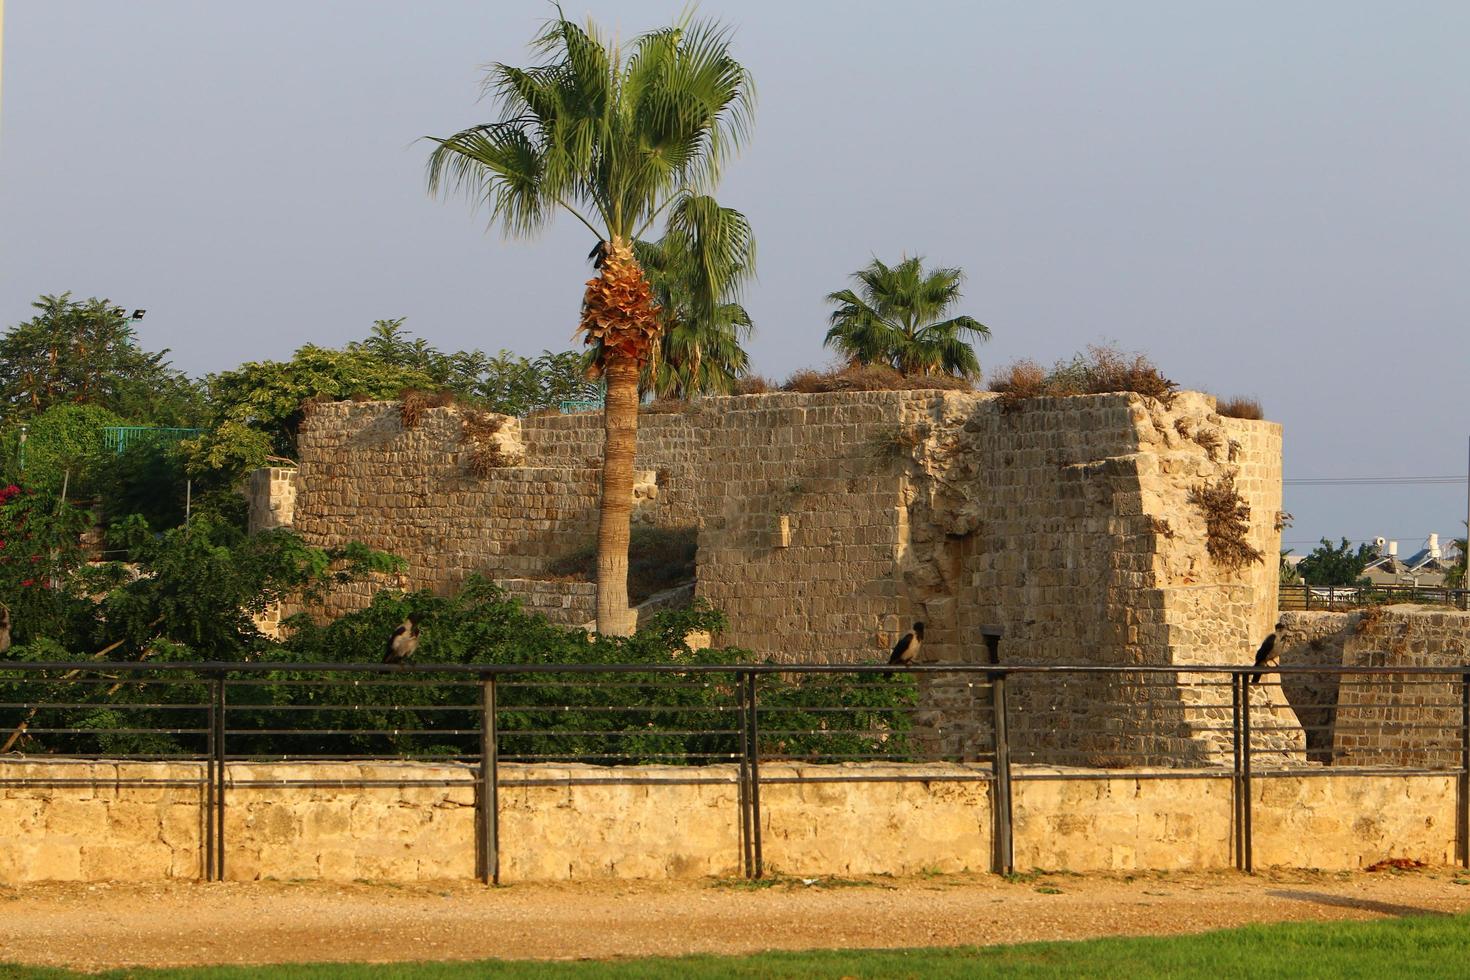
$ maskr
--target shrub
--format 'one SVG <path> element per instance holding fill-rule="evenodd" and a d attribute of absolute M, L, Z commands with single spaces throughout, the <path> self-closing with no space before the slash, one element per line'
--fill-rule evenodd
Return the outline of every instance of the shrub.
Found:
<path fill-rule="evenodd" d="M 1217 403 L 1217 414 L 1227 417 L 1249 420 L 1260 420 L 1264 418 L 1263 410 L 1259 401 L 1253 398 L 1243 397 L 1236 397 Z"/>
<path fill-rule="evenodd" d="M 1022 400 L 1041 396 L 1046 393 L 1047 374 L 1042 367 L 1033 360 L 1023 359 L 1007 366 L 992 380 L 989 386 L 990 390 L 1001 395 L 1000 403 L 1003 411 L 1014 410 Z"/>
<path fill-rule="evenodd" d="M 723 615 L 704 604 L 660 614 L 632 637 L 606 637 L 554 626 L 484 579 L 475 577 L 452 599 L 425 593 L 378 592 L 369 607 L 319 627 L 303 615 L 291 619 L 291 639 L 256 651 L 250 657 L 275 668 L 230 690 L 231 751 L 253 755 L 477 757 L 478 683 L 431 672 L 415 672 L 410 683 L 351 682 L 326 691 L 300 665 L 319 662 L 377 663 L 390 632 L 410 613 L 418 613 L 422 631 L 415 664 L 591 664 L 736 666 L 755 662 L 750 652 L 735 648 L 691 651 L 684 638 L 693 631 L 717 632 L 728 625 Z M 698 764 L 733 759 L 740 751 L 730 718 L 737 696 L 732 673 L 655 675 L 637 670 L 609 677 L 570 673 L 537 673 L 501 685 L 499 721 L 501 756 L 510 759 L 564 759 L 611 764 L 666 762 Z M 0 698 L 74 704 L 34 714 L 31 752 L 203 752 L 204 735 L 178 729 L 177 713 L 151 704 L 200 703 L 209 696 L 202 680 L 182 670 L 146 684 L 80 685 L 65 678 L 23 685 L 0 669 Z M 761 704 L 783 711 L 780 737 L 762 741 L 762 750 L 816 760 L 852 755 L 904 757 L 917 687 L 910 679 L 769 674 L 760 679 Z M 193 659 L 185 649 L 170 646 L 155 659 Z M 30 651 L 65 660 L 64 648 Z M 128 732 L 150 728 L 174 729 L 167 733 Z M 56 733 L 45 729 L 86 729 L 80 733 Z"/>
<path fill-rule="evenodd" d="M 423 414 L 428 409 L 428 397 L 424 392 L 414 389 L 406 389 L 400 393 L 400 417 L 402 426 L 406 430 L 411 430 L 416 428 L 420 422 Z"/>

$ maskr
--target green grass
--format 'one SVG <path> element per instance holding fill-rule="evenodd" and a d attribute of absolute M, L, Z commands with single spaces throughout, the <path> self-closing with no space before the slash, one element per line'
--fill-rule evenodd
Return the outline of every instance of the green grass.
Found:
<path fill-rule="evenodd" d="M 212 980 L 267 976 L 287 980 L 356 980 L 369 977 L 432 980 L 466 977 L 515 978 L 621 978 L 752 977 L 769 978 L 850 977 L 945 978 L 996 977 L 1053 978 L 1094 977 L 1325 978 L 1421 975 L 1427 977 L 1470 977 L 1470 917 L 1412 917 L 1384 921 L 1261 925 L 1184 937 L 1118 938 L 1081 942 L 942 949 L 782 952 L 743 957 L 692 957 L 557 963 L 496 961 L 389 965 L 337 964 L 115 971 L 91 976 Z M 67 971 L 0 965 L 0 979 L 51 980 L 84 976 Z"/>

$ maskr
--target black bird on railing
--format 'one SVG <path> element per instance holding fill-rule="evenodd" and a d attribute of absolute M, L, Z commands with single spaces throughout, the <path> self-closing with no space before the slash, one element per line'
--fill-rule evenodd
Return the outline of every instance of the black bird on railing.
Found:
<path fill-rule="evenodd" d="M 924 634 L 924 622 L 914 622 L 913 631 L 904 635 L 896 644 L 890 656 L 889 665 L 895 665 L 908 666 L 914 662 L 922 646 Z M 885 673 L 885 678 L 893 677 L 891 673 Z"/>
<path fill-rule="evenodd" d="M 395 629 L 387 641 L 386 650 L 383 662 L 387 664 L 403 664 L 415 651 L 418 644 L 419 631 L 418 622 L 421 617 L 419 613 L 411 613 L 404 622 Z"/>
<path fill-rule="evenodd" d="M 1258 649 L 1254 663 L 1257 668 L 1279 665 L 1280 653 L 1277 647 L 1279 635 L 1284 628 L 1284 623 L 1278 622 L 1275 626 L 1272 633 L 1266 637 Z M 1259 671 L 1251 675 L 1250 684 L 1259 684 L 1263 673 Z"/>

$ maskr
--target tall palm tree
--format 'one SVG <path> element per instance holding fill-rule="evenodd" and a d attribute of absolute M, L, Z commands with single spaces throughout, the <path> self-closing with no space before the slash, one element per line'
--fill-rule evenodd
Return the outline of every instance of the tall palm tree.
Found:
<path fill-rule="evenodd" d="M 980 367 L 972 346 L 962 338 L 965 333 L 983 340 L 991 335 L 988 328 L 971 317 L 962 315 L 940 320 L 960 298 L 963 273 L 957 268 L 939 268 L 926 273 L 918 256 L 890 266 L 875 258 L 872 264 L 852 275 L 860 290 L 845 289 L 829 294 L 828 301 L 837 304 L 824 342 L 855 364 L 887 364 L 906 376 L 944 373 L 971 379 L 979 378 Z"/>
<path fill-rule="evenodd" d="M 644 372 L 643 387 L 660 397 L 685 398 L 695 394 L 726 394 L 733 391 L 736 380 L 749 371 L 749 358 L 741 343 L 753 332 L 753 322 L 744 307 L 733 301 L 740 285 L 754 266 L 754 254 L 739 256 L 735 267 L 716 271 L 726 287 L 713 309 L 703 309 L 694 296 L 701 273 L 688 236 L 674 232 L 655 242 L 636 242 L 634 252 L 652 285 L 662 327 L 659 350 Z"/>
<path fill-rule="evenodd" d="M 531 46 L 545 62 L 527 69 L 498 64 L 489 68 L 484 88 L 502 107 L 501 121 L 475 126 L 435 142 L 428 172 L 431 193 L 450 185 L 488 205 L 494 222 L 510 235 L 530 235 L 542 229 L 560 209 L 571 214 L 595 236 L 599 276 L 586 284 L 579 330 L 596 354 L 595 369 L 606 380 L 605 443 L 598 541 L 597 627 L 602 633 L 628 634 L 636 622 L 627 600 L 628 548 L 640 375 L 658 347 L 660 323 L 651 287 L 634 255 L 632 246 L 662 217 L 667 232 L 687 236 L 699 274 L 690 289 L 696 309 L 712 313 L 726 288 L 719 276 L 750 251 L 750 227 L 741 214 L 719 207 L 708 194 L 719 178 L 724 162 L 749 134 L 755 95 L 748 72 L 730 56 L 728 30 L 684 16 L 672 26 L 644 34 L 625 46 L 608 40 L 593 24 L 581 29 L 558 12 Z"/>

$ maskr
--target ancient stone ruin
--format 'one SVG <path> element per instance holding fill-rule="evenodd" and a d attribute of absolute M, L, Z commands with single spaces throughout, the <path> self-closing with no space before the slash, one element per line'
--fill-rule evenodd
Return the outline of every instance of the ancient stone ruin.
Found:
<path fill-rule="evenodd" d="M 1181 392 L 1168 406 L 1133 393 L 1033 399 L 1009 405 L 988 392 L 889 391 L 706 397 L 677 412 L 641 416 L 634 521 L 649 534 L 685 535 L 696 544 L 694 593 L 728 612 L 732 628 L 715 640 L 789 662 L 877 662 L 914 619 L 928 623 L 924 661 L 987 662 L 981 627 L 1000 627 L 1003 663 L 1131 666 L 1247 663 L 1276 617 L 1281 494 L 1281 429 L 1274 423 L 1220 417 L 1210 396 Z M 313 544 L 339 545 L 355 539 L 404 557 L 409 569 L 397 586 L 451 592 L 474 572 L 491 577 L 551 620 L 581 626 L 593 618 L 593 584 L 556 575 L 557 562 L 590 548 L 595 534 L 602 430 L 599 413 L 511 418 L 436 407 L 407 421 L 396 402 L 313 404 L 300 432 L 300 464 L 294 479 L 262 479 L 257 486 L 295 493 L 292 523 Z M 1131 674 L 1016 686 L 1013 696 L 1018 738 L 1090 754 L 1090 764 L 1106 766 L 1123 730 L 1155 733 L 1132 746 L 1171 764 L 1217 763 L 1228 754 L 1230 691 L 1192 683 L 1144 686 Z M 1252 693 L 1261 727 L 1295 727 L 1278 691 L 1262 687 Z M 935 681 L 925 705 L 953 719 L 964 715 L 964 690 Z M 364 605 L 381 582 L 335 593 L 317 613 L 328 617 Z M 965 726 L 935 724 L 945 750 L 964 752 Z M 1300 737 L 1280 732 L 1257 743 L 1262 750 L 1302 751 Z M 1235 528 L 1211 506 L 1221 500 L 1247 517 Z M 255 508 L 280 522 L 283 509 L 264 502 Z"/>

